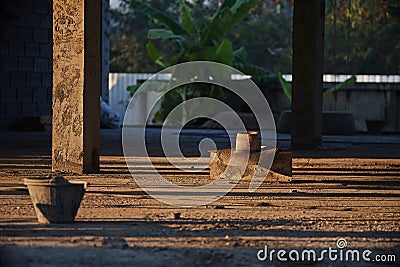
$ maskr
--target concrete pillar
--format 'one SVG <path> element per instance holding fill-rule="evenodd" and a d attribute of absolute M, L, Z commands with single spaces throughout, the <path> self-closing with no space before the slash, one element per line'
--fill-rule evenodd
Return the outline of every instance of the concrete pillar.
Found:
<path fill-rule="evenodd" d="M 295 148 L 316 148 L 321 144 L 322 140 L 322 85 L 324 46 L 324 24 L 325 0 L 303 0 L 294 2 L 293 35 L 293 81 L 292 104 L 292 146 Z"/>
<path fill-rule="evenodd" d="M 99 98 L 101 89 L 101 1 L 95 0 L 53 0 L 53 99 L 52 108 L 53 112 L 52 127 L 52 171 L 62 171 L 78 173 L 90 173 L 99 171 L 100 123 Z"/>

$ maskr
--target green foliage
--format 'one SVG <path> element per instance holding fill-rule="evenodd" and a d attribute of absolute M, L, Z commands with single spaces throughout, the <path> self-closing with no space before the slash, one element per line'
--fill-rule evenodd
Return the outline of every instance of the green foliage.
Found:
<path fill-rule="evenodd" d="M 153 118 L 154 122 L 163 122 L 166 118 L 169 113 L 176 107 L 176 105 L 182 102 L 182 96 L 178 91 L 178 89 L 170 91 L 164 95 L 161 103 L 160 108 L 155 114 Z"/>
<path fill-rule="evenodd" d="M 233 1 L 229 0 L 225 1 L 215 12 L 210 20 L 203 24 L 198 24 L 192 16 L 190 9 L 183 0 L 179 0 L 179 7 L 180 13 L 179 22 L 175 21 L 167 14 L 143 2 L 132 0 L 129 5 L 137 11 L 147 16 L 164 28 L 150 29 L 147 35 L 149 40 L 146 46 L 149 55 L 153 61 L 163 67 L 171 66 L 180 63 L 197 60 L 206 60 L 218 62 L 231 65 L 234 58 L 234 53 L 232 43 L 227 37 L 228 32 L 247 15 L 257 0 L 239 0 Z M 164 56 L 156 47 L 153 42 L 155 40 L 169 41 L 170 57 Z"/>
<path fill-rule="evenodd" d="M 148 55 L 145 46 L 147 42 L 146 35 L 148 29 L 154 26 L 154 23 L 144 15 L 137 12 L 132 9 L 129 4 L 130 0 L 121 0 L 121 6 L 117 9 L 111 9 L 111 20 L 110 24 L 111 28 L 110 41 L 110 72 L 156 72 L 158 69 Z M 162 0 L 147 0 L 148 3 L 157 8 L 163 10 L 171 16 L 176 16 L 176 10 L 175 3 Z"/>
<path fill-rule="evenodd" d="M 290 83 L 286 80 L 284 78 L 281 72 L 280 74 L 279 72 L 278 77 L 279 81 L 283 90 L 285 94 L 289 100 L 290 102 L 292 99 L 292 87 L 291 83 Z"/>
<path fill-rule="evenodd" d="M 229 34 L 234 46 L 240 45 L 246 48 L 248 55 L 247 61 L 252 64 L 263 68 L 275 73 L 280 71 L 291 74 L 292 66 L 292 6 L 289 1 L 281 1 L 281 8 L 278 13 L 276 6 L 271 3 L 273 1 L 257 1 L 257 4 L 252 11 L 252 15 L 241 23 Z"/>
<path fill-rule="evenodd" d="M 180 12 L 181 16 L 182 26 L 185 31 L 190 34 L 196 34 L 197 30 L 192 17 L 191 16 L 189 10 L 182 0 L 179 1 L 180 5 Z"/>
<path fill-rule="evenodd" d="M 151 6 L 139 1 L 130 1 L 130 6 L 135 10 L 152 18 L 155 24 L 161 25 L 166 27 L 176 34 L 184 34 L 186 33 L 184 29 L 177 23 L 166 14 L 163 12 Z"/>
<path fill-rule="evenodd" d="M 341 83 L 339 83 L 323 92 L 323 97 L 326 97 L 331 94 L 347 87 L 354 84 L 356 81 L 356 76 L 353 75 Z M 290 102 L 292 99 L 292 84 L 285 79 L 284 78 L 281 72 L 280 74 L 279 72 L 278 77 L 279 81 L 283 90 L 285 94 L 289 100 Z"/>
<path fill-rule="evenodd" d="M 333 93 L 349 86 L 354 84 L 356 82 L 356 78 L 353 74 L 351 77 L 340 83 L 339 83 L 332 87 L 328 89 L 323 92 L 323 97 L 325 97 Z"/>
<path fill-rule="evenodd" d="M 327 2 L 326 9 L 325 44 L 325 73 L 348 73 L 371 74 L 400 74 L 400 1 L 394 0 L 383 1 L 369 0 L 332 0 Z"/>
<path fill-rule="evenodd" d="M 179 1 L 180 16 L 177 22 L 163 12 L 143 2 L 135 0 L 130 0 L 130 6 L 137 11 L 149 17 L 158 25 L 164 28 L 153 28 L 148 31 L 147 36 L 148 40 L 146 47 L 149 56 L 154 62 L 164 68 L 183 62 L 204 60 L 217 62 L 229 65 L 237 64 L 241 69 L 246 69 L 245 74 L 255 75 L 259 78 L 262 79 L 272 74 L 261 68 L 246 63 L 247 54 L 244 47 L 234 50 L 232 42 L 228 37 L 229 32 L 247 15 L 256 2 L 256 0 L 225 0 L 209 19 L 200 23 L 193 18 L 191 10 L 183 0 Z M 202 95 L 218 98 L 223 98 L 222 89 L 211 85 L 201 86 L 197 85 L 186 85 L 167 93 L 163 99 L 160 110 L 155 116 L 155 120 L 162 121 L 173 107 L 191 97 Z M 170 52 L 168 55 L 164 56 L 162 52 L 158 49 L 154 41 L 162 41 L 163 46 L 167 42 Z M 138 87 L 129 87 L 130 92 L 133 93 Z"/>

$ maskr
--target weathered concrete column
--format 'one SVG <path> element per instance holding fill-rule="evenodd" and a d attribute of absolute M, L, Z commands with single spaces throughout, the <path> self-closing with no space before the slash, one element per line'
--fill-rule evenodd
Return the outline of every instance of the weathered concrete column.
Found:
<path fill-rule="evenodd" d="M 63 171 L 79 173 L 97 172 L 99 168 L 99 148 L 100 138 L 99 134 L 100 122 L 99 100 L 101 88 L 101 1 L 95 0 L 53 0 L 53 100 L 52 107 L 53 111 L 52 128 L 52 171 Z"/>
<path fill-rule="evenodd" d="M 303 0 L 294 2 L 293 37 L 293 83 L 292 106 L 292 146 L 295 148 L 314 148 L 320 146 L 322 139 L 322 85 L 324 48 L 324 24 L 325 0 Z"/>

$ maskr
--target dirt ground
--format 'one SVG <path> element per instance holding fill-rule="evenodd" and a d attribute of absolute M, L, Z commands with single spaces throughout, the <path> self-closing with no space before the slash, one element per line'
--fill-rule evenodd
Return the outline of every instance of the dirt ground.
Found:
<path fill-rule="evenodd" d="M 1 132 L 0 138 L 0 266 L 300 266 L 400 266 L 400 136 L 375 137 L 364 135 L 348 137 L 325 137 L 321 149 L 313 151 L 293 151 L 293 181 L 289 184 L 264 184 L 255 192 L 248 192 L 248 181 L 243 181 L 224 197 L 210 204 L 191 208 L 184 208 L 166 205 L 146 194 L 136 183 L 127 169 L 121 148 L 120 130 L 102 130 L 101 173 L 88 175 L 65 175 L 70 179 L 87 181 L 89 185 L 77 215 L 75 224 L 38 225 L 28 191 L 23 184 L 23 178 L 45 176 L 51 172 L 50 134 L 43 132 Z M 348 250 L 371 251 L 370 262 L 362 261 L 331 260 L 326 257 L 321 261 L 284 262 L 276 258 L 260 261 L 256 254 L 267 246 L 269 252 L 273 250 L 300 251 L 315 250 L 318 256 L 322 250 L 331 248 L 344 253 Z M 151 159 L 160 173 L 174 182 L 187 185 L 196 185 L 210 182 L 208 170 L 191 173 L 180 171 L 167 164 L 165 158 L 155 153 Z M 212 131 L 204 132 L 193 131 L 182 141 L 193 144 Z M 287 149 L 291 146 L 288 136 L 280 135 L 278 146 Z M 141 157 L 135 157 L 141 175 L 151 175 L 151 171 L 141 166 Z M 156 129 L 149 142 L 157 151 Z M 345 248 L 337 248 L 337 239 L 344 239 L 347 244 Z M 379 263 L 377 256 L 388 261 Z M 180 213 L 180 218 L 174 218 L 174 213 Z"/>

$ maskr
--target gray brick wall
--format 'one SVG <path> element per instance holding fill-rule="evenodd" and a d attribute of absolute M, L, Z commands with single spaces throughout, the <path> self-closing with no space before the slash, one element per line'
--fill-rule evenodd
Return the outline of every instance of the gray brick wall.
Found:
<path fill-rule="evenodd" d="M 1 40 L 0 45 L 0 129 L 15 129 L 21 126 L 23 116 L 30 116 L 51 115 L 52 65 L 52 0 L 0 0 L 0 36 Z"/>

